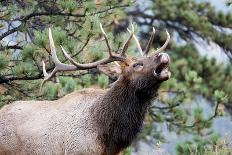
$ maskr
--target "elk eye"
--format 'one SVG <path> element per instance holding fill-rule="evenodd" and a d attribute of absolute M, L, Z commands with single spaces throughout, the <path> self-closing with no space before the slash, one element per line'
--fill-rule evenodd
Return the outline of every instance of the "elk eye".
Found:
<path fill-rule="evenodd" d="M 144 65 L 140 63 L 137 63 L 133 64 L 134 69 L 136 67 L 142 66 Z"/>
<path fill-rule="evenodd" d="M 135 63 L 134 65 L 133 63 L 133 68 L 138 71 L 142 69 L 143 68 L 143 64 L 141 63 Z"/>

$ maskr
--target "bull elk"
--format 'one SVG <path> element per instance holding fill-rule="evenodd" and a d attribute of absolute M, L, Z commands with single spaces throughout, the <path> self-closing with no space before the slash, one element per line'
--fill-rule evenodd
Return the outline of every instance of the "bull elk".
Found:
<path fill-rule="evenodd" d="M 54 69 L 51 73 L 47 73 L 43 62 L 43 67 L 44 79 L 41 86 L 58 72 L 65 71 L 84 70 L 94 68 L 99 68 L 99 70 L 109 74 L 110 73 L 118 74 L 120 78 L 109 88 L 104 90 L 100 89 L 85 89 L 74 92 L 59 99 L 54 101 L 17 101 L 11 104 L 4 106 L 0 111 L 0 154 L 43 155 L 41 154 L 54 155 L 68 154 L 83 155 L 115 155 L 131 144 L 132 140 L 136 137 L 142 126 L 144 117 L 148 107 L 157 94 L 157 91 L 162 82 L 170 79 L 170 73 L 168 69 L 170 61 L 168 54 L 162 53 L 168 44 L 170 37 L 168 31 L 165 44 L 154 53 L 148 53 L 154 37 L 155 31 L 154 27 L 147 46 L 145 50 L 143 51 L 134 33 L 134 29 L 129 30 L 130 35 L 121 50 L 117 52 L 113 52 L 109 44 L 106 34 L 100 24 L 100 26 L 108 49 L 109 57 L 95 62 L 85 64 L 81 64 L 72 59 L 61 45 L 61 48 L 65 57 L 69 60 L 71 64 L 67 64 L 61 63 L 57 57 L 51 30 L 49 28 L 49 39 L 52 59 L 55 65 Z M 141 57 L 128 57 L 126 54 L 130 41 L 134 38 L 139 51 L 144 55 Z M 110 62 L 118 62 L 113 64 Z"/>

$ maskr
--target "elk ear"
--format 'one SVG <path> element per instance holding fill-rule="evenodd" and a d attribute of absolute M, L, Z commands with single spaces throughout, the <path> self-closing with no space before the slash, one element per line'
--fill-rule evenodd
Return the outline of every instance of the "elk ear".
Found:
<path fill-rule="evenodd" d="M 98 67 L 97 68 L 102 72 L 108 76 L 113 77 L 117 76 L 122 73 L 122 71 L 121 66 L 116 64 L 115 62 L 114 64 L 108 65 L 98 65 Z"/>

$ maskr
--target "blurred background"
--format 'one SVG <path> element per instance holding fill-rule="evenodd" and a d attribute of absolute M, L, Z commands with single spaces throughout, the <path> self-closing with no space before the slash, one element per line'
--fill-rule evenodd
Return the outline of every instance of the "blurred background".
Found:
<path fill-rule="evenodd" d="M 54 38 L 59 58 L 63 62 L 67 61 L 61 52 L 59 45 L 61 45 L 71 54 L 73 58 L 82 63 L 95 61 L 107 56 L 107 49 L 98 24 L 102 24 L 109 38 L 111 45 L 115 51 L 121 48 L 129 34 L 126 29 L 132 21 L 136 28 L 136 33 L 143 48 L 146 47 L 153 26 L 157 30 L 152 46 L 153 50 L 161 46 L 166 39 L 165 30 L 169 31 L 172 39 L 166 51 L 172 59 L 171 68 L 172 75 L 171 79 L 164 83 L 159 92 L 159 96 L 150 108 L 145 120 L 143 129 L 131 146 L 124 151 L 124 155 L 159 155 L 163 154 L 178 155 L 227 155 L 232 154 L 232 64 L 232 1 L 226 0 L 120 0 L 0 0 L 0 107 L 16 100 L 55 100 L 73 91 L 89 87 L 107 88 L 116 78 L 102 74 L 96 69 L 85 71 L 67 72 L 61 73 L 51 82 L 46 83 L 43 96 L 39 94 L 40 84 L 43 78 L 41 61 L 45 60 L 48 73 L 54 66 L 49 57 L 48 27 L 52 28 Z M 133 40 L 127 54 L 138 56 L 140 55 Z"/>

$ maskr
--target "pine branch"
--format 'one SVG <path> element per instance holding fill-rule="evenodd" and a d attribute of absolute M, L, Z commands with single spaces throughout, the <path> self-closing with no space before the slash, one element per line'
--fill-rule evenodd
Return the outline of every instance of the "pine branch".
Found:
<path fill-rule="evenodd" d="M 0 50 L 9 49 L 18 49 L 22 50 L 24 48 L 22 46 L 14 45 L 6 45 L 8 46 L 0 47 Z"/>
<path fill-rule="evenodd" d="M 35 12 L 30 14 L 26 16 L 19 17 L 11 20 L 9 21 L 21 21 L 22 23 L 18 26 L 6 32 L 1 35 L 0 36 L 0 40 L 1 40 L 6 37 L 10 35 L 15 32 L 16 32 L 25 25 L 27 21 L 34 17 L 41 16 L 66 16 L 70 17 L 70 16 L 74 17 L 78 17 L 80 18 L 88 16 L 92 16 L 106 12 L 114 9 L 119 8 L 127 7 L 130 5 L 126 4 L 122 4 L 124 5 L 118 5 L 111 7 L 111 6 L 108 8 L 103 10 L 88 14 L 87 15 L 85 11 L 83 14 L 76 14 L 60 12 Z"/>
<path fill-rule="evenodd" d="M 0 84 L 7 83 L 5 84 L 9 84 L 13 81 L 18 80 L 36 80 L 42 78 L 43 76 L 42 71 L 41 74 L 36 75 L 34 76 L 30 76 L 16 77 L 9 77 L 1 76 L 0 74 Z"/>
<path fill-rule="evenodd" d="M 8 31 L 4 33 L 0 36 L 0 40 L 1 40 L 9 35 L 18 31 L 23 25 L 24 24 L 22 24 L 18 26 L 12 29 L 11 29 Z"/>

